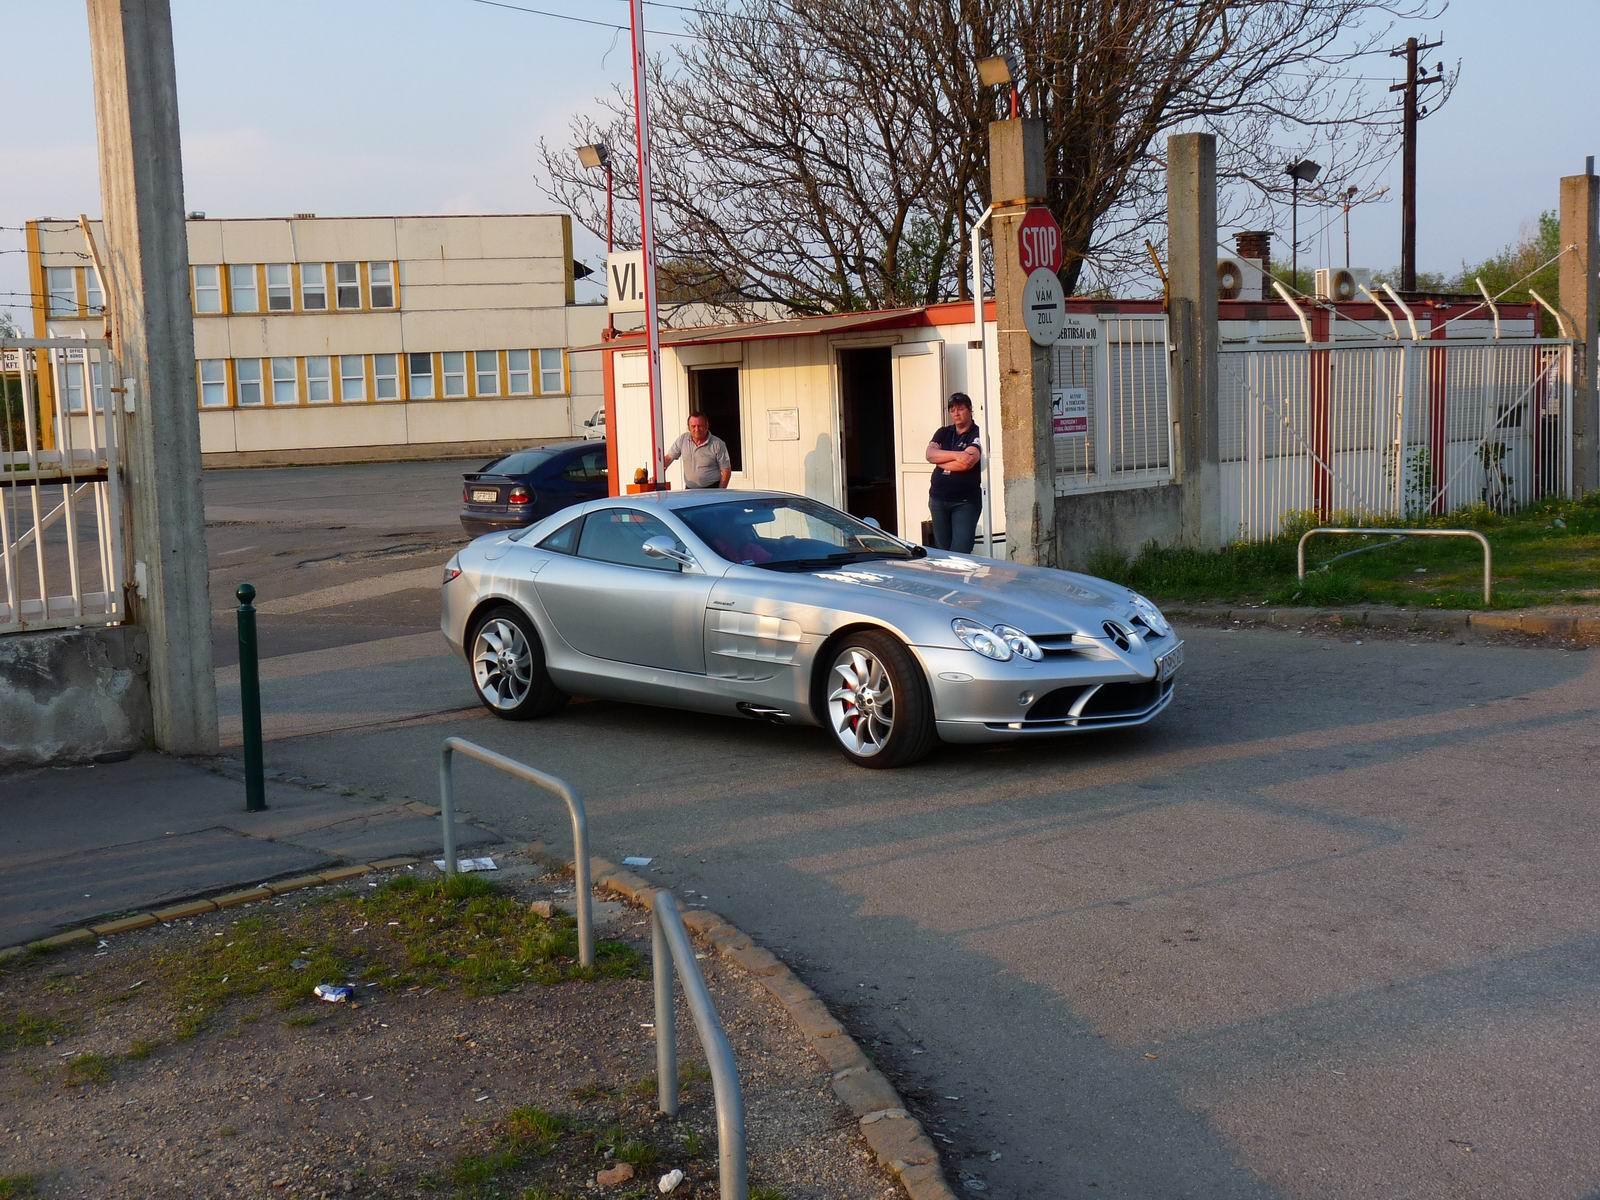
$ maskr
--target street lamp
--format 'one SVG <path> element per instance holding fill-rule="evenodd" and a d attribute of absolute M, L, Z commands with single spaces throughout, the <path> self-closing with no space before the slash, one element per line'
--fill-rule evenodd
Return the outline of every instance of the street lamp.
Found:
<path fill-rule="evenodd" d="M 1011 119 L 1016 119 L 1019 114 L 1019 99 L 1016 78 L 1019 73 L 1014 58 L 1010 55 L 981 58 L 977 64 L 980 82 L 986 87 L 1009 86 L 1009 114 Z"/>
<path fill-rule="evenodd" d="M 1298 289 L 1298 248 L 1297 215 L 1298 188 L 1301 183 L 1312 184 L 1320 172 L 1321 165 L 1309 159 L 1302 159 L 1287 165 L 1284 169 L 1284 173 L 1290 176 L 1292 181 L 1292 249 L 1291 286 Z"/>
<path fill-rule="evenodd" d="M 576 152 L 579 161 L 585 168 L 605 170 L 607 205 L 607 252 L 609 256 L 613 248 L 613 177 L 609 159 L 609 150 L 605 143 L 596 143 L 577 147 Z"/>

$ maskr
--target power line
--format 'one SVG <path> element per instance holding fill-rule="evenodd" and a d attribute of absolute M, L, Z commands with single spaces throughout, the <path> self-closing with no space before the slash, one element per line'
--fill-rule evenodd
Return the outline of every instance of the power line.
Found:
<path fill-rule="evenodd" d="M 631 32 L 631 26 L 609 22 L 557 12 L 527 7 L 506 3 L 502 0 L 469 0 L 472 2 L 491 7 L 620 31 Z M 646 30 L 647 35 L 670 38 L 687 38 L 697 40 L 705 40 L 700 35 L 684 31 L 680 32 L 655 30 Z"/>

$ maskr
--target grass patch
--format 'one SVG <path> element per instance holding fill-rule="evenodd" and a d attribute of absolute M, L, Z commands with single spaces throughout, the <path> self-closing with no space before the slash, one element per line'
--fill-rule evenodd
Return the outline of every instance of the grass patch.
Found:
<path fill-rule="evenodd" d="M 553 984 L 576 978 L 640 978 L 645 970 L 642 955 L 624 943 L 608 939 L 597 944 L 595 969 L 578 967 L 576 924 L 566 913 L 545 919 L 530 912 L 525 903 L 491 882 L 472 875 L 428 879 L 403 874 L 375 891 L 343 893 L 319 904 L 282 914 L 242 916 L 219 936 L 159 955 L 151 973 L 166 983 L 174 1006 L 173 1033 L 181 1041 L 209 1029 L 220 1011 L 233 1001 L 254 997 L 268 999 L 291 1028 L 311 1027 L 331 1014 L 311 993 L 317 983 L 359 980 L 388 988 L 415 986 L 457 988 L 477 996 L 506 993 L 530 983 Z M 257 1019 L 259 1014 L 246 1012 L 241 1020 Z"/>
<path fill-rule="evenodd" d="M 1461 510 L 1446 517 L 1378 522 L 1337 515 L 1322 523 L 1303 513 L 1291 515 L 1284 534 L 1268 541 L 1236 544 L 1217 552 L 1149 546 L 1133 559 L 1110 550 L 1097 551 L 1083 566 L 1088 573 L 1122 583 L 1159 601 L 1324 606 L 1371 604 L 1440 608 L 1481 608 L 1481 547 L 1469 539 L 1410 538 L 1329 564 L 1336 554 L 1390 540 L 1381 533 L 1386 526 L 1474 529 L 1489 538 L 1493 554 L 1494 608 L 1600 603 L 1600 495 L 1598 491 L 1578 500 L 1549 500 L 1514 514 L 1499 514 L 1485 507 Z M 1371 537 L 1319 535 L 1307 547 L 1308 576 L 1303 582 L 1296 579 L 1296 548 L 1300 535 L 1317 524 L 1358 525 L 1375 529 Z"/>
<path fill-rule="evenodd" d="M 128 1060 L 139 1061 L 146 1059 L 162 1044 L 158 1041 L 141 1038 L 135 1040 L 125 1052 L 123 1057 Z"/>
<path fill-rule="evenodd" d="M 32 1174 L 0 1175 L 0 1200 L 20 1200 L 25 1197 L 31 1197 L 38 1194 L 38 1177 Z"/>
<path fill-rule="evenodd" d="M 21 1009 L 0 1013 L 0 1052 L 7 1052 L 24 1047 L 44 1045 L 59 1040 L 71 1031 L 69 1023 L 58 1018 Z"/>
<path fill-rule="evenodd" d="M 106 1083 L 111 1077 L 111 1070 L 114 1060 L 109 1056 L 92 1052 L 88 1052 L 74 1057 L 67 1062 L 65 1071 L 67 1084 L 76 1087 Z"/>

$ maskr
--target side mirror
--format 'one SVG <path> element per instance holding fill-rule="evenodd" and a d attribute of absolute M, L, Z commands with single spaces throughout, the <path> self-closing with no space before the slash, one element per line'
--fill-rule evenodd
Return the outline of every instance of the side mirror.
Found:
<path fill-rule="evenodd" d="M 643 553 L 648 557 L 673 562 L 681 567 L 692 567 L 696 565 L 693 557 L 671 537 L 664 535 L 658 535 L 645 541 L 642 546 Z"/>
<path fill-rule="evenodd" d="M 876 530 L 882 530 L 881 524 L 877 518 L 869 516 L 863 519 L 864 523 Z"/>

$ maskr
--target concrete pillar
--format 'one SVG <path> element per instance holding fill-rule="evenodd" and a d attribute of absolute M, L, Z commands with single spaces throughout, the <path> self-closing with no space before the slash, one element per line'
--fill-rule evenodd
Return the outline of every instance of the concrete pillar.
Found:
<path fill-rule="evenodd" d="M 1218 426 L 1218 348 L 1216 180 L 1214 135 L 1196 133 L 1171 136 L 1168 141 L 1168 231 L 1170 326 L 1173 350 L 1170 376 L 1171 452 L 1174 483 L 1180 487 L 1180 542 L 1202 548 L 1217 548 L 1222 542 Z"/>
<path fill-rule="evenodd" d="M 1055 567 L 1059 558 L 1055 534 L 1054 442 L 1049 390 L 1049 348 L 1034 345 L 1025 328 L 1022 308 L 1025 277 L 1018 259 L 1018 227 L 1030 203 L 1042 203 L 1046 193 L 1044 125 L 1037 119 L 1014 119 L 990 123 L 989 132 L 997 329 L 1004 510 L 1009 558 L 1019 562 Z"/>
<path fill-rule="evenodd" d="M 1600 348 L 1600 330 L 1596 330 L 1600 307 L 1597 303 L 1597 270 L 1600 266 L 1600 239 L 1597 235 L 1597 217 L 1600 213 L 1600 177 L 1591 174 L 1563 177 L 1560 182 L 1560 244 L 1577 246 L 1577 250 L 1559 259 L 1559 288 L 1557 305 L 1578 344 L 1574 348 L 1573 379 L 1571 403 L 1574 491 L 1580 494 L 1600 488 L 1600 415 L 1597 407 L 1597 352 Z"/>
<path fill-rule="evenodd" d="M 153 734 L 157 747 L 179 754 L 215 751 L 217 733 L 187 247 L 171 17 L 168 0 L 87 0 L 94 84 L 113 345 L 124 375 L 133 380 L 126 451 L 135 576 L 142 585 L 130 608 L 133 620 L 148 629 Z"/>

